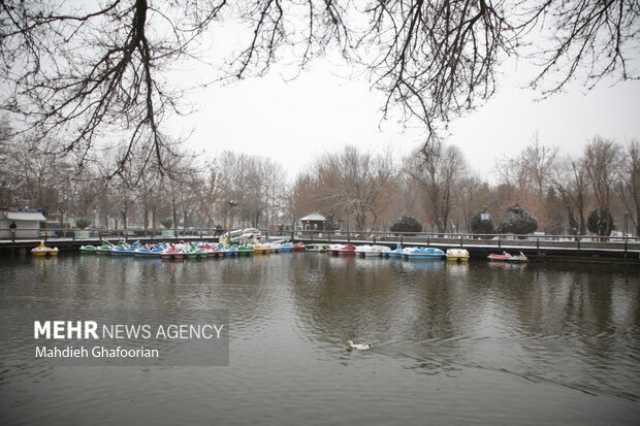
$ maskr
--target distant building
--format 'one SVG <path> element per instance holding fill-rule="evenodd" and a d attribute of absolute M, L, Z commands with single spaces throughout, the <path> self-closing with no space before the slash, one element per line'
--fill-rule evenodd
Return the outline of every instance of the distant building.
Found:
<path fill-rule="evenodd" d="M 41 224 L 47 221 L 45 217 L 41 212 L 28 211 L 30 212 L 14 211 L 2 211 L 0 214 L 0 239 L 12 239 L 12 224 L 15 224 L 15 239 L 38 239 L 40 236 L 40 232 Z"/>
<path fill-rule="evenodd" d="M 303 230 L 325 230 L 327 223 L 327 218 L 319 213 L 315 212 L 303 217 L 299 221 L 301 225 Z"/>

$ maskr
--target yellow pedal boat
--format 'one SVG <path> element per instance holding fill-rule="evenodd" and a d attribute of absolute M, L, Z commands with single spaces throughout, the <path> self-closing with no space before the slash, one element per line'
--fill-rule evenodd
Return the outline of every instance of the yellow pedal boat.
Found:
<path fill-rule="evenodd" d="M 447 249 L 446 256 L 448 261 L 468 261 L 470 257 L 470 256 L 469 252 L 465 249 Z"/>
<path fill-rule="evenodd" d="M 55 247 L 52 248 L 45 245 L 44 241 L 41 241 L 39 245 L 31 250 L 32 255 L 37 256 L 57 256 L 59 252 L 59 248 Z"/>

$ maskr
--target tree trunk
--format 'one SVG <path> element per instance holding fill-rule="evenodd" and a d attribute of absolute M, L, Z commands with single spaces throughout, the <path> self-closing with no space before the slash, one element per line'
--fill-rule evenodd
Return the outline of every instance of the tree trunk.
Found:
<path fill-rule="evenodd" d="M 178 219 L 177 221 L 178 216 L 176 202 L 175 197 L 172 196 L 172 201 L 171 199 L 172 205 L 171 203 L 172 209 L 172 213 L 173 227 L 176 228 L 178 227 Z"/>
<path fill-rule="evenodd" d="M 157 229 L 157 207 L 154 205 L 151 210 L 152 220 L 152 229 L 155 230 Z"/>
<path fill-rule="evenodd" d="M 357 211 L 355 215 L 356 225 L 357 230 L 360 231 L 364 231 L 365 229 L 366 222 L 366 218 L 364 213 L 360 211 Z"/>
<path fill-rule="evenodd" d="M 579 224 L 579 234 L 581 235 L 585 235 L 586 233 L 586 225 L 584 215 L 584 208 L 585 207 L 581 206 L 578 208 Z"/>
<path fill-rule="evenodd" d="M 146 231 L 148 230 L 149 220 L 148 221 L 149 213 L 149 209 L 148 202 L 145 200 L 143 203 L 143 213 L 144 217 L 143 222 L 144 230 Z"/>

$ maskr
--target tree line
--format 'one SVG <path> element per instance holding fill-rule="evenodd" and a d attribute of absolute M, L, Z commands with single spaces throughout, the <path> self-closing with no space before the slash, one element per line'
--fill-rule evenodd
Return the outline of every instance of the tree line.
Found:
<path fill-rule="evenodd" d="M 439 140 L 449 121 L 483 104 L 497 92 L 502 62 L 515 57 L 537 67 L 530 86 L 546 97 L 562 90 L 577 79 L 589 90 L 603 81 L 637 80 L 640 9 L 637 0 L 588 1 L 394 0 L 357 2 L 349 0 L 258 0 L 250 2 L 192 1 L 106 0 L 100 3 L 2 0 L 0 4 L 0 112 L 10 119 L 1 128 L 0 206 L 29 206 L 42 208 L 65 224 L 66 216 L 116 227 L 133 223 L 156 229 L 160 221 L 182 226 L 238 223 L 258 225 L 294 222 L 304 211 L 320 209 L 342 225 L 360 228 L 384 228 L 399 215 L 411 215 L 431 230 L 470 230 L 476 221 L 486 229 L 509 230 L 507 216 L 546 232 L 605 233 L 613 228 L 638 227 L 637 143 L 620 144 L 596 137 L 578 158 L 560 157 L 557 148 L 538 143 L 496 165 L 498 180 L 487 181 L 469 169 L 460 150 Z M 229 152 L 212 159 L 186 150 L 166 130 L 185 113 L 185 90 L 267 73 L 277 61 L 295 64 L 290 68 L 297 73 L 328 52 L 336 52 L 385 96 L 380 113 L 411 125 L 424 125 L 424 145 L 407 159 L 394 159 L 388 154 L 364 153 L 353 147 L 318 159 L 312 168 L 288 186 L 282 167 L 267 159 Z M 180 87 L 168 72 L 194 59 L 209 63 L 201 54 L 213 28 L 230 23 L 244 28 L 231 52 L 221 52 L 224 65 L 212 67 L 209 81 L 192 81 L 193 87 Z M 481 220 L 485 211 L 501 224 Z"/>
<path fill-rule="evenodd" d="M 43 210 L 51 222 L 57 222 L 59 226 L 84 227 L 90 225 L 119 229 L 135 227 L 150 229 L 181 227 L 229 227 L 233 225 L 257 226 L 282 221 L 287 208 L 287 191 L 286 176 L 283 167 L 267 158 L 229 152 L 212 157 L 188 151 L 178 144 L 172 147 L 173 154 L 162 168 L 151 166 L 143 167 L 144 158 L 140 155 L 130 156 L 124 164 L 116 164 L 122 157 L 122 145 L 101 151 L 100 155 L 84 158 L 80 167 L 75 155 L 58 153 L 54 146 L 58 143 L 49 140 L 35 142 L 25 138 L 6 137 L 8 124 L 6 120 L 0 126 L 0 161 L 4 165 L 0 170 L 0 207 L 20 209 L 30 208 Z M 119 170 L 117 174 L 112 173 L 116 166 Z"/>
<path fill-rule="evenodd" d="M 634 140 L 624 144 L 597 135 L 588 142 L 580 156 L 562 155 L 558 147 L 542 143 L 537 136 L 517 155 L 497 159 L 493 181 L 480 177 L 467 163 L 461 150 L 440 140 L 421 146 L 405 158 L 394 158 L 390 150 L 380 153 L 366 152 L 354 146 L 346 146 L 342 151 L 321 156 L 290 182 L 284 168 L 270 159 L 227 151 L 214 157 L 188 150 L 177 142 L 162 168 L 145 165 L 143 155 L 130 156 L 126 162 L 117 165 L 118 173 L 112 173 L 126 146 L 117 144 L 79 162 L 73 154 L 58 153 L 54 140 L 35 141 L 28 138 L 11 136 L 9 122 L 5 119 L 0 121 L 0 204 L 5 208 L 35 208 L 44 210 L 50 219 L 64 226 L 98 225 L 113 228 L 140 227 L 146 229 L 181 227 L 293 227 L 298 219 L 311 212 L 322 212 L 336 227 L 355 230 L 387 230 L 401 217 L 412 217 L 427 230 L 436 232 L 529 233 L 537 230 L 550 234 L 587 234 L 609 235 L 613 229 L 640 234 L 640 143 Z"/>
<path fill-rule="evenodd" d="M 374 154 L 360 151 L 354 147 L 348 147 L 341 153 L 326 155 L 316 161 L 311 169 L 297 177 L 292 190 L 293 215 L 298 217 L 308 211 L 321 211 L 342 226 L 360 230 L 373 229 L 387 229 L 402 216 L 414 218 L 429 231 L 442 232 L 509 233 L 528 233 L 539 231 L 549 234 L 588 234 L 609 235 L 614 230 L 640 234 L 640 144 L 636 140 L 623 144 L 596 135 L 586 145 L 581 156 L 561 155 L 558 147 L 541 143 L 536 133 L 533 141 L 516 155 L 499 159 L 494 166 L 497 178 L 491 181 L 481 177 L 470 168 L 458 147 L 435 140 L 397 162 L 392 161 L 390 154 Z"/>

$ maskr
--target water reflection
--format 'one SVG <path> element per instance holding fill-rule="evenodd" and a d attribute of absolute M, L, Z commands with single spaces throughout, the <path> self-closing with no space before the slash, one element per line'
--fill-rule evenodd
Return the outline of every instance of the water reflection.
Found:
<path fill-rule="evenodd" d="M 460 380 L 465 386 L 454 386 L 427 395 L 446 401 L 469 397 L 461 388 L 490 383 L 480 389 L 491 400 L 492 388 L 515 386 L 515 393 L 532 392 L 531 383 L 546 384 L 559 392 L 554 398 L 576 398 L 576 392 L 637 401 L 640 397 L 640 286 L 636 270 L 587 265 L 457 263 L 340 257 L 309 253 L 176 263 L 157 260 L 92 256 L 62 256 L 50 259 L 24 257 L 0 260 L 0 315 L 4 325 L 20 321 L 27 311 L 39 310 L 39 302 L 54 303 L 62 317 L 70 312 L 91 312 L 92 307 L 131 307 L 138 311 L 170 316 L 187 309 L 228 308 L 231 316 L 232 358 L 235 368 L 201 376 L 189 375 L 206 401 L 233 388 L 238 396 L 259 382 L 264 390 L 249 400 L 256 405 L 268 395 L 283 395 L 282 382 L 295 383 L 300 394 L 313 392 L 314 386 L 326 386 L 326 395 L 336 395 L 332 389 L 348 386 L 363 377 L 362 363 L 381 377 L 379 398 L 411 402 L 410 389 L 395 396 L 384 384 L 398 377 L 418 388 L 413 375 L 422 373 Z M 2 334 L 0 387 L 33 386 L 34 377 L 48 377 L 56 372 L 16 356 L 16 347 L 23 343 Z M 374 343 L 374 350 L 364 354 L 345 354 L 344 344 L 349 338 Z M 121 389 L 117 382 L 102 376 L 106 388 Z M 469 412 L 481 410 L 470 401 Z M 549 387 L 535 395 L 542 399 Z M 53 384 L 52 393 L 64 392 Z M 132 391 L 140 389 L 138 384 L 130 383 Z"/>
<path fill-rule="evenodd" d="M 409 261 L 404 261 L 400 264 L 404 270 L 409 272 L 418 271 L 442 271 L 445 266 L 445 262 L 438 260 L 407 260 Z"/>
<path fill-rule="evenodd" d="M 571 270 L 540 265 L 447 264 L 443 262 L 368 262 L 364 259 L 316 258 L 298 270 L 293 290 L 300 326 L 317 341 L 336 344 L 354 336 L 362 340 L 376 342 L 378 350 L 394 357 L 408 356 L 431 368 L 435 365 L 444 370 L 460 366 L 505 372 L 533 380 L 541 380 L 594 393 L 602 392 L 634 399 L 640 395 L 640 367 L 636 361 L 640 354 L 638 341 L 638 287 L 629 283 L 630 273 L 613 273 L 609 270 L 581 267 Z M 613 314 L 613 289 L 619 293 L 615 303 L 618 314 Z"/>

